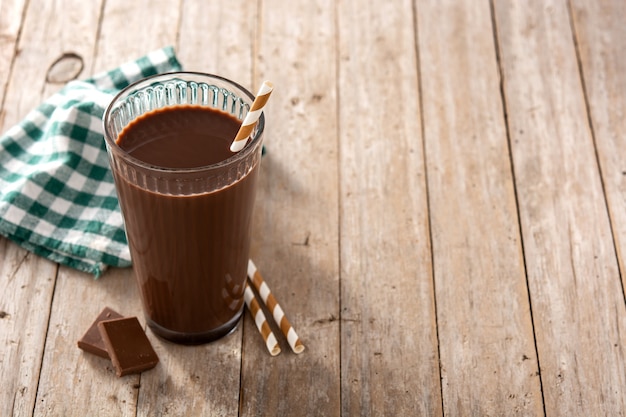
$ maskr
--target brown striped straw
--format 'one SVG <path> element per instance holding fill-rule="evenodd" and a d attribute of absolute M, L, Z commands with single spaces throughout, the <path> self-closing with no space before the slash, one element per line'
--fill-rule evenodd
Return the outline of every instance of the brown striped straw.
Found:
<path fill-rule="evenodd" d="M 252 260 L 249 260 L 248 267 L 248 277 L 259 294 L 278 325 L 285 336 L 292 350 L 297 354 L 302 353 L 305 348 L 295 331 L 295 330 L 287 318 L 284 312 L 271 292 L 270 289 L 259 272 Z"/>
<path fill-rule="evenodd" d="M 239 152 L 245 145 L 268 100 L 273 89 L 273 84 L 268 81 L 264 81 L 258 92 L 257 96 L 255 98 L 249 111 L 244 119 L 236 136 L 230 147 L 231 152 Z"/>
<path fill-rule="evenodd" d="M 246 284 L 244 295 L 245 302 L 255 322 L 257 328 L 261 334 L 264 340 L 269 353 L 273 356 L 278 355 L 281 351 L 276 339 L 268 324 L 265 316 L 254 296 L 254 294 L 248 284 Z"/>

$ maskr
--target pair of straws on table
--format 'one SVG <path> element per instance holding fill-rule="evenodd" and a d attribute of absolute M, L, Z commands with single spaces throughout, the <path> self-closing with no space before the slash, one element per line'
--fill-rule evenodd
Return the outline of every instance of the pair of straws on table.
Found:
<path fill-rule="evenodd" d="M 288 319 L 253 262 L 249 259 L 248 268 L 248 282 L 245 287 L 244 298 L 246 304 L 255 322 L 255 323 L 265 342 L 266 347 L 272 356 L 278 355 L 281 351 L 275 336 L 269 326 L 264 313 L 255 297 L 253 292 L 249 284 L 251 284 L 256 290 L 282 332 L 286 338 L 291 349 L 297 354 L 303 352 L 305 348 Z"/>

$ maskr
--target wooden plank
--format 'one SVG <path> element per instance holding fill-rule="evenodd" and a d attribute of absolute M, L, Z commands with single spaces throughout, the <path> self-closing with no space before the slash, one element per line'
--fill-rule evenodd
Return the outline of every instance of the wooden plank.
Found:
<path fill-rule="evenodd" d="M 623 284 L 626 288 L 626 261 L 624 257 L 626 253 L 626 189 L 623 184 L 626 173 L 626 104 L 625 99 L 626 87 L 626 26 L 623 21 L 626 14 L 626 3 L 619 0 L 608 0 L 594 2 L 572 1 L 572 14 L 590 116 L 596 143 L 616 246 Z"/>
<path fill-rule="evenodd" d="M 41 376 L 36 415 L 88 416 L 183 415 L 220 416 L 237 415 L 238 400 L 241 330 L 213 343 L 200 346 L 183 346 L 166 342 L 156 337 L 148 329 L 147 334 L 160 359 L 157 367 L 140 375 L 129 375 L 118 379 L 110 361 L 83 352 L 77 348 L 76 343 L 103 308 L 107 306 L 126 316 L 137 316 L 141 323 L 145 324 L 137 290 L 131 269 L 111 269 L 95 282 L 91 276 L 62 267 L 57 283 L 43 368 Z"/>
<path fill-rule="evenodd" d="M 50 304 L 57 274 L 57 265 L 44 259 L 29 254 L 2 239 L 4 257 L 0 285 L 12 297 L 4 297 L 2 309 L 7 313 L 2 321 L 2 339 L 6 342 L 7 350 L 3 349 L 2 374 L 6 389 L 2 390 L 0 403 L 10 411 L 2 415 L 23 415 L 32 413 L 36 403 L 37 383 L 39 377 L 50 312 Z M 5 94 L 1 130 L 3 131 L 16 123 L 43 100 L 60 88 L 60 84 L 46 83 L 46 76 L 51 65 L 65 52 L 70 50 L 80 54 L 92 51 L 95 36 L 89 39 L 90 28 L 94 36 L 96 26 L 88 13 L 78 19 L 70 1 L 64 4 L 42 1 L 31 1 L 24 19 L 16 55 Z M 9 36 L 3 40 L 11 42 L 17 34 L 12 22 L 20 22 L 22 2 L 17 2 L 7 15 L 2 14 L 2 22 L 6 17 L 12 21 L 7 27 Z M 11 46 L 3 43 L 0 49 L 4 55 Z M 59 5 L 68 8 L 66 13 L 58 13 Z M 73 39 L 75 33 L 84 34 L 85 38 Z M 4 2 L 2 12 L 6 10 Z"/>
<path fill-rule="evenodd" d="M 227 2 L 185 1 L 183 5 L 182 16 L 177 44 L 177 56 L 182 63 L 185 71 L 197 71 L 216 74 L 237 82 L 251 90 L 256 80 L 252 80 L 253 70 L 253 55 L 256 45 L 258 11 L 256 2 L 249 2 L 243 1 Z"/>
<path fill-rule="evenodd" d="M 20 42 L 20 53 L 16 60 L 6 99 L 7 111 L 6 124 L 13 124 L 42 101 L 61 87 L 64 82 L 79 76 L 81 67 L 69 66 L 52 67 L 55 62 L 63 64 L 59 59 L 70 50 L 83 58 L 83 65 L 92 55 L 96 35 L 98 15 L 91 12 L 91 6 L 80 12 L 76 3 L 68 0 L 64 3 L 38 2 L 32 1 L 29 8 Z M 36 413 L 57 415 L 54 410 L 57 406 L 73 406 L 66 402 L 68 392 L 78 392 L 73 385 L 61 392 L 57 391 L 56 399 L 47 388 L 47 383 L 63 380 L 63 374 L 58 372 L 58 363 L 62 363 L 66 369 L 71 362 L 66 362 L 63 352 L 77 352 L 75 339 L 68 345 L 62 345 L 61 355 L 55 356 L 57 343 L 68 341 L 55 334 L 70 327 L 76 317 L 68 303 L 66 310 L 70 315 L 70 320 L 56 324 L 46 341 L 45 359 L 41 367 L 42 381 L 37 387 L 42 357 L 50 313 L 50 307 L 58 266 L 34 255 L 27 255 L 33 260 L 22 265 L 16 273 L 22 280 L 19 288 L 36 287 L 37 297 L 25 297 L 17 309 L 21 313 L 36 316 L 36 326 L 17 327 L 23 332 L 21 347 L 32 356 L 27 369 L 22 368 L 18 372 L 21 377 L 28 376 L 33 381 L 15 389 L 16 398 L 28 392 L 32 398 L 24 413 L 17 412 L 16 416 L 30 414 L 36 409 Z M 32 337 L 41 337 L 40 346 L 34 346 L 28 340 Z M 46 82 L 49 74 L 54 74 L 56 82 Z M 80 39 L 69 39 L 76 33 L 81 33 Z M 84 298 L 80 297 L 77 305 L 84 304 Z M 68 13 L 57 13 L 59 7 Z M 9 288 L 7 293 L 20 293 Z M 61 358 L 61 362 L 55 362 L 55 358 Z M 72 330 L 84 331 L 77 328 L 71 327 Z M 29 90 L 33 94 L 23 94 Z M 12 278 L 9 274 L 1 276 Z M 35 403 L 36 393 L 39 399 Z M 42 274 L 42 269 L 49 272 Z M 56 349 L 50 350 L 51 344 Z M 59 383 L 58 388 L 65 386 Z"/>
<path fill-rule="evenodd" d="M 264 78 L 274 81 L 275 89 L 267 109 L 266 154 L 262 162 L 253 235 L 255 239 L 252 256 L 307 348 L 302 354 L 296 356 L 275 330 L 281 342 L 282 354 L 271 358 L 247 313 L 245 323 L 245 330 L 240 415 L 313 415 L 336 416 L 340 414 L 340 392 L 339 379 L 340 349 L 339 345 L 338 246 L 336 106 L 334 3 L 330 0 L 315 2 L 271 0 L 262 2 L 257 37 L 258 47 L 252 51 L 255 62 L 254 80 L 256 88 Z"/>
<path fill-rule="evenodd" d="M 495 2 L 495 9 L 505 95 L 529 285 L 531 297 L 546 414 L 553 416 L 592 415 L 622 415 L 626 407 L 626 366 L 623 348 L 626 344 L 626 311 L 604 195 L 595 155 L 567 7 L 563 1 L 523 4 L 512 2 Z"/>
<path fill-rule="evenodd" d="M 35 415 L 77 415 L 135 415 L 140 389 L 140 377 L 136 375 L 118 379 L 108 361 L 85 354 L 77 348 L 76 342 L 103 308 L 108 305 L 123 314 L 142 317 L 131 269 L 107 272 L 98 282 L 88 276 L 65 267 L 61 267 L 53 303 L 45 354 L 41 375 Z M 113 58 L 110 62 L 94 57 L 100 19 L 100 8 L 84 2 L 66 0 L 64 4 L 56 4 L 63 9 L 72 10 L 73 20 L 88 26 L 77 30 L 88 47 L 83 54 L 87 73 L 95 66 L 99 70 L 109 69 L 122 63 L 125 58 Z M 128 17 L 114 14 L 117 18 L 111 18 L 113 29 L 120 31 L 119 23 L 123 18 L 128 24 L 132 23 Z M 65 37 L 74 32 L 68 29 L 68 22 L 59 21 Z M 135 48 L 126 31 L 121 31 L 126 36 L 116 36 L 115 39 L 127 39 L 129 48 Z M 100 35 L 108 40 L 109 27 L 104 24 Z M 139 57 L 144 51 L 127 52 L 127 56 Z M 50 23 L 42 24 L 40 31 L 50 30 Z M 108 43 L 100 42 L 100 50 L 107 50 Z M 150 37 L 148 32 L 137 31 L 138 36 Z M 155 347 L 159 355 L 163 355 L 156 342 Z M 115 10 L 115 2 L 106 3 Z M 175 27 L 170 38 L 175 39 Z M 84 15 L 79 20 L 74 15 Z M 44 15 L 54 16 L 53 12 Z"/>
<path fill-rule="evenodd" d="M 47 75 L 56 62 L 61 61 L 64 53 L 71 52 L 83 57 L 84 67 L 89 67 L 91 63 L 89 59 L 93 53 L 95 32 L 97 28 L 97 7 L 83 7 L 84 13 L 78 10 L 71 1 L 55 3 L 38 0 L 32 0 L 29 5 L 24 21 L 18 48 L 19 52 L 16 56 L 8 84 L 4 106 L 4 125 L 6 129 L 16 123 L 43 100 L 61 88 L 64 82 L 84 74 L 73 67 L 67 67 L 71 74 L 62 72 L 57 77 L 58 82 L 47 82 Z M 80 33 L 81 37 L 76 37 L 75 33 Z M 56 69 L 64 67 L 61 65 Z"/>
<path fill-rule="evenodd" d="M 106 70 L 144 55 L 149 52 L 166 46 L 175 45 L 180 22 L 180 12 L 182 0 L 139 0 L 133 1 L 113 0 L 105 2 L 101 23 L 100 35 L 97 44 L 97 52 L 95 57 L 94 72 Z"/>
<path fill-rule="evenodd" d="M 342 2 L 338 15 L 339 49 L 340 203 L 341 257 L 342 415 L 442 415 L 442 408 L 428 215 L 428 208 L 421 127 L 415 32 L 411 0 L 399 2 L 366 3 L 355 1 Z"/>
<path fill-rule="evenodd" d="M 124 316 L 138 316 L 143 324 L 139 296 L 128 270 L 119 269 L 106 272 L 97 282 L 92 276 L 61 266 L 59 273 L 53 301 L 45 353 L 40 377 L 36 408 L 34 414 L 38 416 L 136 416 L 137 395 L 143 390 L 147 373 L 118 378 L 110 361 L 82 351 L 77 346 L 77 342 L 106 305 Z M 157 351 L 160 357 L 165 356 L 161 351 Z"/>
<path fill-rule="evenodd" d="M 6 1 L 0 2 L 0 128 L 2 125 L 2 103 L 11 68 L 17 52 L 17 43 L 20 29 L 23 21 L 22 17 L 24 12 L 25 4 L 25 0 L 15 0 L 13 1 Z"/>
<path fill-rule="evenodd" d="M 32 254 L 3 238 L 0 243 L 0 285 L 3 295 L 0 299 L 0 378 L 2 385 L 0 392 L 0 416 L 14 416 L 30 415 L 34 407 L 40 370 L 46 335 L 51 302 L 57 271 L 57 265 Z"/>
<path fill-rule="evenodd" d="M 418 1 L 416 7 L 426 155 L 431 225 L 444 414 L 449 415 L 543 415 L 541 391 L 526 282 L 505 123 L 500 95 L 499 76 L 489 2 L 460 1 Z"/>

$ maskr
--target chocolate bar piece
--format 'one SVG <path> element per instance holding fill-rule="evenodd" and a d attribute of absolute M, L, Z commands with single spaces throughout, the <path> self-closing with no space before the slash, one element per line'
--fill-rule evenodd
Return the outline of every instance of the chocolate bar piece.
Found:
<path fill-rule="evenodd" d="M 108 359 L 109 355 L 104 344 L 97 325 L 100 321 L 120 318 L 124 317 L 109 307 L 105 307 L 83 336 L 77 343 L 79 348 L 85 351 L 96 355 Z"/>
<path fill-rule="evenodd" d="M 98 328 L 115 369 L 118 377 L 134 373 L 138 373 L 153 368 L 158 363 L 159 359 L 144 331 L 136 317 L 130 317 L 102 321 L 98 323 Z"/>

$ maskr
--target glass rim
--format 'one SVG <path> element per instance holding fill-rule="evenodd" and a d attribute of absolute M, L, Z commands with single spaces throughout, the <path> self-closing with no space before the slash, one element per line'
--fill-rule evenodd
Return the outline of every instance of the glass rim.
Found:
<path fill-rule="evenodd" d="M 212 164 L 188 168 L 171 168 L 147 163 L 133 156 L 117 144 L 117 135 L 114 139 L 107 122 L 113 110 L 119 107 L 119 100 L 130 94 L 131 90 L 137 90 L 144 84 L 149 85 L 162 79 L 171 81 L 177 77 L 190 78 L 196 77 L 200 78 L 218 80 L 240 90 L 251 100 L 250 107 L 255 97 L 250 91 L 236 82 L 215 74 L 191 71 L 176 71 L 151 75 L 134 82 L 125 87 L 115 95 L 106 108 L 102 119 L 104 138 L 107 145 L 111 152 L 115 152 L 121 155 L 131 164 L 146 170 L 154 172 L 161 172 L 165 174 L 182 173 L 190 174 L 222 168 L 233 164 L 247 157 L 257 146 L 264 131 L 265 116 L 262 112 L 257 123 L 256 132 L 243 149 L 226 159 Z M 160 108 L 180 106 L 176 104 Z M 197 105 L 201 107 L 206 107 L 214 109 L 214 107 Z M 194 78 L 196 82 L 201 81 Z M 184 81 L 193 81 L 188 79 Z"/>

